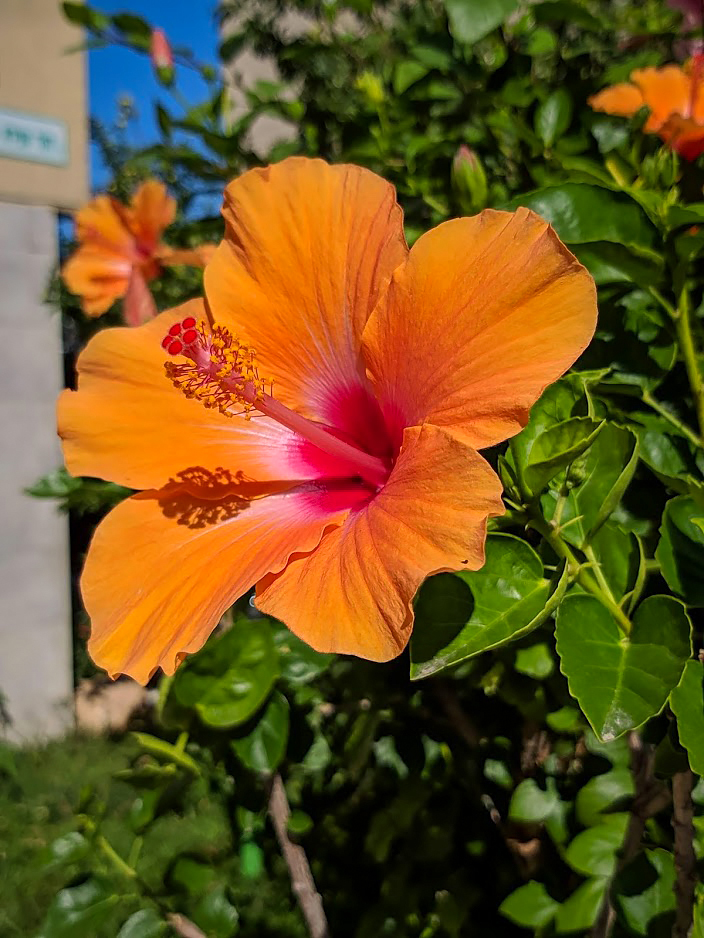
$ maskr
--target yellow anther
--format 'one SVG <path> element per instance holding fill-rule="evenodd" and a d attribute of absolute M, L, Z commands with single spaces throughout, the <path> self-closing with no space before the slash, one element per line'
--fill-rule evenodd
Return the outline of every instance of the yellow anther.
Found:
<path fill-rule="evenodd" d="M 166 374 L 175 386 L 189 399 L 198 399 L 206 408 L 217 408 L 226 416 L 244 415 L 247 420 L 256 409 L 256 400 L 262 400 L 267 382 L 260 378 L 253 348 L 243 344 L 223 326 L 213 325 L 209 333 L 201 323 L 198 328 L 199 337 L 197 342 L 183 349 L 183 356 L 190 360 L 183 363 L 165 362 Z"/>

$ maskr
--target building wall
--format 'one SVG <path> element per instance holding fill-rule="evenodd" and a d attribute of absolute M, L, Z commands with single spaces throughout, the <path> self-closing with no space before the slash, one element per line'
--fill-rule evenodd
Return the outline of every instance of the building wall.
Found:
<path fill-rule="evenodd" d="M 57 225 L 54 211 L 46 207 L 0 203 L 0 324 L 5 352 L 0 377 L 0 437 L 3 455 L 0 461 L 0 518 L 0 693 L 12 721 L 8 735 L 19 740 L 59 734 L 72 724 L 72 652 L 67 518 L 59 514 L 54 502 L 27 497 L 22 490 L 62 463 L 55 428 L 55 399 L 63 383 L 60 314 L 43 303 L 43 295 L 57 259 Z"/>
<path fill-rule="evenodd" d="M 0 200 L 70 209 L 78 207 L 87 198 L 87 136 L 85 75 L 86 61 L 83 52 L 69 52 L 83 41 L 83 33 L 63 17 L 59 0 L 0 0 L 0 108 L 65 124 L 68 140 L 68 158 L 66 165 L 58 166 L 0 156 Z"/>
<path fill-rule="evenodd" d="M 87 197 L 87 124 L 84 53 L 66 53 L 83 41 L 82 32 L 64 21 L 59 0 L 0 0 L 0 325 L 4 352 L 0 378 L 0 513 L 0 696 L 10 720 L 9 736 L 22 740 L 59 734 L 73 724 L 73 685 L 68 524 L 53 502 L 31 499 L 23 490 L 62 464 L 55 424 L 55 397 L 64 384 L 60 312 L 44 304 L 44 295 L 58 261 L 58 210 L 76 209 Z"/>

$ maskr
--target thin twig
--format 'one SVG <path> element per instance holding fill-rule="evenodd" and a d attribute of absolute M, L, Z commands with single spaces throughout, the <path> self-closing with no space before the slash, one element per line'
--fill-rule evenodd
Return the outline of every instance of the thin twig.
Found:
<path fill-rule="evenodd" d="M 635 790 L 631 808 L 630 818 L 613 876 L 617 875 L 637 854 L 641 845 L 646 821 L 661 811 L 670 800 L 669 790 L 653 777 L 654 755 L 651 747 L 645 747 L 638 732 L 629 732 L 628 740 L 631 756 L 631 772 L 633 777 Z M 615 921 L 615 912 L 610 900 L 610 884 L 609 882 L 599 914 L 590 934 L 590 938 L 608 938 L 611 934 Z"/>
<path fill-rule="evenodd" d="M 331 938 L 321 897 L 317 890 L 306 854 L 302 847 L 292 842 L 288 834 L 288 825 L 290 810 L 284 784 L 278 772 L 272 780 L 268 811 L 273 824 L 278 843 L 288 868 L 292 889 L 297 899 L 307 926 L 310 938 Z"/>
<path fill-rule="evenodd" d="M 175 933 L 182 938 L 207 938 L 206 934 L 193 922 L 181 914 L 169 914 L 167 917 L 167 922 Z"/>
<path fill-rule="evenodd" d="M 672 932 L 672 938 L 687 938 L 693 924 L 693 907 L 696 883 L 696 861 L 693 843 L 694 835 L 693 816 L 694 812 L 692 798 L 693 774 L 690 768 L 675 774 L 672 779 L 673 803 L 674 854 L 676 877 L 674 889 L 676 898 L 676 917 Z"/>

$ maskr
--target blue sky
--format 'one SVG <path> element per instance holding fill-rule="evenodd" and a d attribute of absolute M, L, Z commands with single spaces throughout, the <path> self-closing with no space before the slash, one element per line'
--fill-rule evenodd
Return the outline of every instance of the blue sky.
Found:
<path fill-rule="evenodd" d="M 132 124 L 130 140 L 138 145 L 146 145 L 157 138 L 153 114 L 155 99 L 167 100 L 168 93 L 157 83 L 148 57 L 119 47 L 89 51 L 89 112 L 109 125 L 116 118 L 118 98 L 128 94 L 133 100 L 139 116 Z M 164 29 L 173 46 L 189 47 L 199 62 L 216 65 L 218 40 L 215 18 L 216 0 L 89 0 L 90 7 L 108 13 L 129 12 L 141 15 L 152 25 Z M 206 87 L 198 75 L 181 67 L 177 72 L 178 89 L 188 101 L 196 102 L 202 99 Z M 95 148 L 91 148 L 91 175 L 93 188 L 99 188 L 108 181 Z"/>

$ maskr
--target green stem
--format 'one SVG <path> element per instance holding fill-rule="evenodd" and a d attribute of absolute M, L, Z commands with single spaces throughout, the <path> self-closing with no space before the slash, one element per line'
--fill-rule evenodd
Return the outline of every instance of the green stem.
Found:
<path fill-rule="evenodd" d="M 674 322 L 692 393 L 694 400 L 700 433 L 704 438 L 704 384 L 700 370 L 691 327 L 689 294 L 686 289 L 682 291 L 679 305 Z"/>
<path fill-rule="evenodd" d="M 625 635 L 629 634 L 631 630 L 631 622 L 618 604 L 614 600 L 608 585 L 604 582 L 605 590 L 580 563 L 570 547 L 559 534 L 559 529 L 554 528 L 536 513 L 531 513 L 531 525 L 545 538 L 557 555 L 566 560 L 571 577 L 588 592 L 597 598 L 610 612 Z M 601 574 L 597 564 L 595 564 L 595 576 Z"/>
<path fill-rule="evenodd" d="M 698 435 L 688 426 L 681 421 L 667 408 L 657 400 L 647 390 L 642 393 L 642 401 L 666 420 L 681 433 L 685 436 L 698 448 L 704 448 L 704 438 Z"/>
<path fill-rule="evenodd" d="M 128 865 L 117 853 L 104 836 L 100 835 L 96 838 L 96 844 L 104 855 L 114 867 L 124 875 L 132 879 L 137 879 L 138 875 L 135 869 Z"/>
<path fill-rule="evenodd" d="M 592 546 L 589 545 L 584 548 L 583 552 L 590 564 L 596 580 L 603 593 L 614 603 L 615 599 L 610 587 L 604 576 L 601 566 L 595 554 Z"/>

